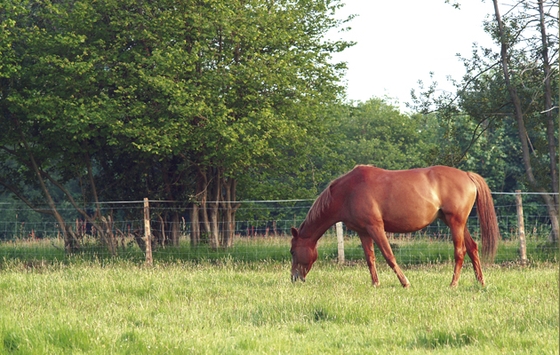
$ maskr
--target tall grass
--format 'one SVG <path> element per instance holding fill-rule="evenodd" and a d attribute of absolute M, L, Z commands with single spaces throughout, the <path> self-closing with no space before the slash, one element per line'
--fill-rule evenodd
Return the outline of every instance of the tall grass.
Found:
<path fill-rule="evenodd" d="M 201 262 L 206 261 L 217 261 L 227 259 L 244 262 L 266 261 L 288 261 L 292 258 L 289 253 L 290 237 L 274 237 L 238 238 L 232 248 L 212 250 L 208 245 L 191 246 L 186 240 L 177 247 L 158 247 L 153 252 L 154 260 L 162 262 L 189 261 Z M 23 240 L 0 243 L 0 267 L 4 262 L 16 261 L 25 262 L 29 264 L 58 262 L 71 263 L 77 260 L 95 261 L 99 260 L 106 262 L 114 258 L 108 254 L 107 249 L 93 242 L 86 242 L 74 256 L 65 256 L 61 240 L 43 239 L 36 241 Z M 450 240 L 425 238 L 391 238 L 390 242 L 398 263 L 405 266 L 422 264 L 445 263 L 453 260 L 453 245 Z M 527 256 L 530 262 L 558 262 L 560 253 L 558 247 L 536 238 L 528 238 L 527 243 Z M 502 241 L 499 245 L 495 263 L 514 263 L 519 261 L 519 243 L 515 241 Z M 319 260 L 336 260 L 338 256 L 337 238 L 332 234 L 328 234 L 318 241 Z M 146 258 L 134 242 L 130 240 L 118 247 L 117 259 L 140 263 Z M 349 261 L 357 261 L 365 259 L 359 238 L 351 237 L 345 239 L 345 259 Z M 383 257 L 376 247 L 378 263 L 384 263 Z"/>
<path fill-rule="evenodd" d="M 220 262 L 157 262 L 151 269 L 129 261 L 86 261 L 40 265 L 30 268 L 21 263 L 4 264 L 0 277 L 0 353 L 15 354 L 276 354 L 427 354 L 558 354 L 558 270 L 556 264 L 534 264 L 529 267 L 493 267 L 485 269 L 488 286 L 479 287 L 472 272 L 464 272 L 458 288 L 448 288 L 452 270 L 452 264 L 409 266 L 404 270 L 412 284 L 411 289 L 403 289 L 391 270 L 383 265 L 379 266 L 381 286 L 373 289 L 363 262 L 341 267 L 327 260 L 320 260 L 303 284 L 289 282 L 289 264 L 275 261 L 245 262 L 222 258 Z"/>

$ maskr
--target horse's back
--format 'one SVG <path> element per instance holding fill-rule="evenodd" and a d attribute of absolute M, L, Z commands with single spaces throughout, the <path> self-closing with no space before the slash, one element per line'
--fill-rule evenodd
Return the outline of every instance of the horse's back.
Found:
<path fill-rule="evenodd" d="M 446 166 L 435 166 L 405 170 L 387 170 L 367 165 L 359 165 L 347 174 L 356 176 L 352 179 L 356 182 L 365 182 L 372 187 L 382 190 L 401 189 L 413 186 L 417 189 L 422 188 L 439 190 L 444 193 L 446 189 L 453 193 L 457 193 L 457 190 L 471 189 L 473 184 L 466 172 L 458 169 Z"/>
<path fill-rule="evenodd" d="M 473 204 L 476 194 L 476 189 L 466 172 L 451 167 L 439 166 L 406 170 L 387 170 L 365 165 L 358 165 L 340 181 L 344 186 L 348 210 L 352 217 L 382 219 L 387 231 L 401 232 L 418 230 L 429 224 L 442 213 L 447 214 L 468 215 Z"/>

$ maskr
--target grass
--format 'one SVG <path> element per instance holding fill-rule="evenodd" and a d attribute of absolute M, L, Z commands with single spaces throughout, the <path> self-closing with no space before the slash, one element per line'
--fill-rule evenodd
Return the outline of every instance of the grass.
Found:
<path fill-rule="evenodd" d="M 279 262 L 252 263 L 229 261 L 218 263 L 157 263 L 151 269 L 129 262 L 115 261 L 109 264 L 90 262 L 48 265 L 31 271 L 14 264 L 0 271 L 0 353 L 15 354 L 142 354 L 266 354 L 279 353 L 318 354 L 399 353 L 422 354 L 558 354 L 558 270 L 555 264 L 542 264 L 529 267 L 494 267 L 486 269 L 487 287 L 478 286 L 470 269 L 464 272 L 459 287 L 451 289 L 447 286 L 453 272 L 450 264 L 408 267 L 405 272 L 412 283 L 411 289 L 403 289 L 394 275 L 385 265 L 380 267 L 381 287 L 372 288 L 364 262 L 342 267 L 327 261 L 319 261 L 308 277 L 308 282 L 292 284 L 289 280 L 289 266 Z"/>
<path fill-rule="evenodd" d="M 558 250 L 544 248 L 542 243 L 533 240 L 528 242 L 529 267 L 517 265 L 517 244 L 511 241 L 500 244 L 497 264 L 484 268 L 487 287 L 477 285 L 470 263 L 466 263 L 458 288 L 448 288 L 452 275 L 452 247 L 450 242 L 406 240 L 392 240 L 396 256 L 413 287 L 404 290 L 394 274 L 379 257 L 378 267 L 381 286 L 373 289 L 358 238 L 350 238 L 346 244 L 346 266 L 336 265 L 336 238 L 324 237 L 319 246 L 320 258 L 304 283 L 292 284 L 289 280 L 289 238 L 246 239 L 238 241 L 232 250 L 211 250 L 205 247 L 193 248 L 186 243 L 177 248 L 159 249 L 154 255 L 154 267 L 143 266 L 143 254 L 133 244 L 121 248 L 117 258 L 109 258 L 104 250 L 94 245 L 87 245 L 81 254 L 69 258 L 49 241 L 0 243 L 0 354 L 298 354 L 400 354 L 558 354 L 559 318 Z"/>
<path fill-rule="evenodd" d="M 193 247 L 187 242 L 181 243 L 179 247 L 158 248 L 154 250 L 154 260 L 162 262 L 191 261 L 217 261 L 228 259 L 244 262 L 275 261 L 289 261 L 291 257 L 289 253 L 290 237 L 258 237 L 256 238 L 239 238 L 231 248 L 214 250 L 205 245 Z M 73 262 L 73 260 L 108 261 L 112 259 L 105 248 L 98 245 L 94 241 L 87 242 L 76 256 L 68 257 L 64 254 L 63 245 L 60 240 L 44 239 L 36 241 L 17 240 L 17 241 L 0 243 L 0 265 L 14 261 L 25 262 L 31 265 L 37 263 Z M 452 241 L 426 238 L 391 238 L 390 242 L 398 263 L 405 266 L 410 265 L 441 263 L 453 261 L 453 246 Z M 532 238 L 527 241 L 527 257 L 530 262 L 558 262 L 560 253 L 558 247 L 536 238 Z M 495 261 L 497 264 L 519 262 L 519 243 L 515 241 L 501 241 Z M 318 242 L 319 260 L 337 260 L 337 241 L 334 235 L 328 234 Z M 131 239 L 118 247 L 118 259 L 141 263 L 145 257 L 141 251 Z M 353 237 L 345 239 L 345 259 L 349 261 L 361 261 L 365 257 L 358 237 Z M 383 257 L 376 247 L 376 253 L 379 263 L 384 263 Z"/>

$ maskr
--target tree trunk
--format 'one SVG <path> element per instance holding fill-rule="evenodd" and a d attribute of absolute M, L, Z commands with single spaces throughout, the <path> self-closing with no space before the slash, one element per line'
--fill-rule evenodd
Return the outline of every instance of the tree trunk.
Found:
<path fill-rule="evenodd" d="M 235 230 L 235 214 L 240 205 L 235 203 L 236 189 L 237 183 L 235 179 L 225 177 L 223 168 L 208 168 L 208 170 L 199 169 L 197 176 L 197 187 L 196 200 L 198 204 L 195 203 L 191 212 L 191 244 L 195 245 L 201 242 L 200 235 L 200 224 L 202 224 L 206 233 L 207 241 L 210 247 L 214 249 L 221 247 L 229 247 L 233 245 Z"/>
<path fill-rule="evenodd" d="M 179 229 L 180 224 L 179 213 L 175 211 L 173 212 L 172 213 L 170 230 L 171 238 L 171 242 L 174 247 L 179 247 L 180 228 Z"/>
<path fill-rule="evenodd" d="M 232 247 L 235 233 L 235 215 L 236 211 L 239 206 L 234 204 L 236 191 L 236 180 L 231 178 L 224 178 L 223 183 L 225 190 L 225 200 L 222 204 L 222 208 L 224 216 L 224 222 L 222 228 L 222 246 L 227 247 Z"/>
<path fill-rule="evenodd" d="M 553 199 L 550 194 L 546 194 L 546 190 L 540 186 L 534 175 L 531 163 L 530 153 L 528 141 L 528 134 L 524 122 L 524 117 L 520 99 L 516 88 L 511 82 L 509 70 L 508 45 L 502 20 L 500 14 L 497 0 L 493 0 L 495 15 L 498 26 L 501 46 L 501 64 L 505 82 L 509 95 L 514 107 L 514 114 L 517 124 L 522 151 L 522 156 L 527 178 L 530 184 L 538 191 L 543 193 L 542 197 L 545 201 L 551 221 L 552 227 L 551 241 L 558 242 L 559 225 L 558 224 L 558 211 Z M 552 155 L 550 159 L 555 159 Z"/>
<path fill-rule="evenodd" d="M 166 219 L 163 218 L 161 214 L 158 214 L 158 220 L 160 225 L 160 229 L 157 233 L 153 233 L 156 231 L 154 230 L 152 231 L 152 235 L 157 234 L 155 235 L 159 235 L 157 239 L 157 244 L 158 244 L 163 247 L 167 244 L 167 240 L 168 240 L 166 233 Z"/>
<path fill-rule="evenodd" d="M 95 213 L 93 217 L 91 218 L 96 219 L 97 219 L 101 217 L 101 213 L 99 201 L 95 181 L 94 179 L 92 166 L 91 161 L 89 154 L 86 154 L 86 158 L 85 156 L 87 167 L 88 177 L 90 182 L 92 195 L 93 199 L 95 203 Z"/>
<path fill-rule="evenodd" d="M 547 122 L 547 137 L 550 160 L 552 188 L 553 192 L 558 193 L 558 185 L 557 158 L 555 136 L 555 124 L 553 116 L 552 89 L 551 82 L 552 72 L 548 52 L 548 46 L 545 22 L 545 15 L 544 11 L 543 0 L 538 0 L 540 28 L 542 45 L 542 58 L 544 74 L 544 112 Z M 549 214 L 551 218 L 552 225 L 551 242 L 557 242 L 559 235 L 558 208 L 558 195 L 550 195 L 550 201 L 546 204 L 556 208 L 549 208 Z"/>
<path fill-rule="evenodd" d="M 113 220 L 111 216 L 106 217 L 102 216 L 101 219 L 101 225 L 103 229 L 101 232 L 101 238 L 104 244 L 106 245 L 112 256 L 117 256 L 117 241 L 114 235 L 113 230 Z"/>
<path fill-rule="evenodd" d="M 199 168 L 198 173 L 197 180 L 197 184 L 200 189 L 197 197 L 200 202 L 199 210 L 201 214 L 203 227 L 205 234 L 205 238 L 210 238 L 211 232 L 211 228 L 210 221 L 208 213 L 207 199 L 208 193 L 208 180 L 207 171 Z"/>
<path fill-rule="evenodd" d="M 63 233 L 65 246 L 65 251 L 68 253 L 74 253 L 78 248 L 78 240 L 75 233 L 72 230 L 71 225 L 67 225 L 62 217 L 56 208 L 56 205 L 43 178 L 42 172 L 38 165 L 26 139 L 23 133 L 19 128 L 19 121 L 15 120 L 16 126 L 20 134 L 21 142 L 27 153 L 30 159 L 32 169 L 36 175 L 42 191 L 47 201 L 49 207 L 58 224 L 60 229 Z"/>
<path fill-rule="evenodd" d="M 219 168 L 215 168 L 213 172 L 211 188 L 211 197 L 212 201 L 208 203 L 208 213 L 210 221 L 209 245 L 212 249 L 216 249 L 220 246 L 219 239 L 219 203 L 221 199 L 221 172 Z"/>
<path fill-rule="evenodd" d="M 548 50 L 548 44 L 545 23 L 545 16 L 543 0 L 539 0 L 538 3 L 542 50 L 541 52 L 542 56 L 544 75 L 544 112 L 547 122 L 547 136 L 549 153 L 550 157 L 551 177 L 553 192 L 558 193 L 559 184 L 557 167 L 555 133 L 555 124 L 553 115 L 552 88 L 551 82 L 552 78 L 552 73 Z M 558 205 L 558 195 L 554 195 L 555 204 Z"/>
<path fill-rule="evenodd" d="M 191 223 L 191 230 L 190 241 L 192 246 L 195 246 L 199 244 L 200 240 L 200 232 L 199 215 L 199 211 L 198 204 L 195 202 L 192 207 L 190 215 Z"/>

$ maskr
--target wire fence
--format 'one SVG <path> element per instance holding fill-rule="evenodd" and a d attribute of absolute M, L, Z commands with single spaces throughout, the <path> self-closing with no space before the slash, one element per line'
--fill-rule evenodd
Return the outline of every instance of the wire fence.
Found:
<path fill-rule="evenodd" d="M 192 239 L 191 204 L 174 201 L 154 201 L 149 201 L 150 211 L 149 223 L 151 228 L 152 246 L 155 260 L 217 260 L 228 258 L 245 261 L 274 260 L 286 260 L 290 258 L 289 249 L 291 235 L 290 228 L 301 224 L 314 201 L 307 200 L 240 201 L 236 210 L 232 245 L 225 247 L 210 247 L 204 235 L 195 244 Z M 92 215 L 97 207 L 106 222 L 104 229 L 87 221 L 72 206 L 64 206 L 57 209 L 79 238 L 77 254 L 87 258 L 121 258 L 140 261 L 144 260 L 146 249 L 142 242 L 145 231 L 144 201 L 108 201 L 95 206 L 83 206 Z M 50 216 L 35 212 L 19 202 L 0 204 L 0 261 L 21 260 L 66 260 L 69 256 L 64 249 L 64 238 L 60 225 Z M 442 221 L 436 220 L 429 226 L 415 233 L 388 235 L 395 254 L 401 264 L 444 262 L 453 259 L 453 248 L 449 230 Z M 557 262 L 558 258 L 558 246 L 549 242 L 552 228 L 549 214 L 540 196 L 524 192 L 522 196 L 523 206 L 524 236 L 527 252 L 527 258 L 531 261 Z M 498 249 L 497 262 L 517 262 L 521 257 L 518 208 L 514 193 L 494 194 L 495 205 L 502 239 Z M 334 225 L 319 242 L 319 258 L 336 260 L 338 251 Z M 345 260 L 363 260 L 363 254 L 359 238 L 351 231 L 344 228 Z M 478 219 L 474 208 L 468 219 L 468 227 L 475 239 L 479 239 Z M 113 239 L 111 249 L 104 237 L 108 233 Z"/>

